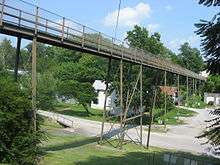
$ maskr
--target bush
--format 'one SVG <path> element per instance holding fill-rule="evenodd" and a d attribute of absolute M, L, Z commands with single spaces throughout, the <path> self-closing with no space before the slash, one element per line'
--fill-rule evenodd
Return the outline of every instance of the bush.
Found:
<path fill-rule="evenodd" d="M 36 164 L 36 159 L 39 152 L 38 144 L 42 141 L 41 140 L 43 134 L 39 131 L 33 132 L 33 129 L 31 125 L 31 101 L 25 93 L 21 89 L 17 83 L 14 83 L 10 77 L 0 75 L 0 162 L 15 164 L 29 165 Z M 39 127 L 39 122 L 38 125 Z"/>
<path fill-rule="evenodd" d="M 203 108 L 207 105 L 202 101 L 202 99 L 201 95 L 197 95 L 193 94 L 193 95 L 189 97 L 188 102 L 187 100 L 186 104 L 187 107 L 196 108 Z"/>
<path fill-rule="evenodd" d="M 209 101 L 208 104 L 209 106 L 213 106 L 214 104 L 214 102 L 213 101 Z"/>

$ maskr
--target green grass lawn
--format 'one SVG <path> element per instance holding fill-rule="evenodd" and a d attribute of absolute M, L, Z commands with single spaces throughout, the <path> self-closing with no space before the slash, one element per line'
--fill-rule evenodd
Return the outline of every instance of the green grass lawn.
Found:
<path fill-rule="evenodd" d="M 183 153 L 157 148 L 151 148 L 148 150 L 142 147 L 130 143 L 125 145 L 122 150 L 114 148 L 107 144 L 99 145 L 97 143 L 98 138 L 94 137 L 87 137 L 80 135 L 66 132 L 57 124 L 51 121 L 46 121 L 42 128 L 48 132 L 48 140 L 42 143 L 42 148 L 43 152 L 41 159 L 40 165 L 134 165 L 132 164 L 141 165 L 147 165 L 145 164 L 154 165 L 161 165 L 168 164 L 164 160 L 165 156 L 171 158 L 175 155 L 177 157 L 176 161 L 179 165 L 183 164 L 184 159 L 195 159 L 202 162 L 207 161 L 213 161 L 218 162 L 215 159 L 202 156 L 194 155 L 187 153 Z"/>
<path fill-rule="evenodd" d="M 98 109 L 94 109 L 90 108 L 89 110 L 91 113 L 92 114 L 88 114 L 85 109 L 84 109 L 82 105 L 75 104 L 61 103 L 60 103 L 56 106 L 55 111 L 55 112 L 60 113 L 66 115 L 68 115 L 82 118 L 96 121 L 102 121 L 102 119 L 103 111 Z"/>
<path fill-rule="evenodd" d="M 191 117 L 197 114 L 193 111 L 180 108 L 174 107 L 174 108 L 166 113 L 166 115 L 164 115 L 164 109 L 155 109 L 154 112 L 154 116 L 155 116 L 154 120 L 154 124 L 159 123 L 159 120 L 163 121 L 165 118 L 166 124 L 171 125 L 184 124 L 183 120 L 179 119 L 182 117 Z"/>
<path fill-rule="evenodd" d="M 90 109 L 91 114 L 87 114 L 87 113 L 83 107 L 83 106 L 76 104 L 59 103 L 55 109 L 55 112 L 61 113 L 61 114 L 73 116 L 91 120 L 98 121 L 102 121 L 102 112 L 104 111 L 97 109 Z M 172 110 L 168 111 L 166 115 L 164 115 L 164 110 L 162 109 L 155 109 L 154 112 L 154 116 L 155 116 L 154 120 L 154 124 L 158 124 L 160 119 L 162 121 L 163 121 L 165 117 L 166 120 L 166 124 L 172 125 L 183 124 L 183 121 L 177 117 L 190 117 L 196 114 L 196 112 L 189 110 L 188 110 L 175 107 Z M 115 119 L 114 121 L 116 121 Z"/>

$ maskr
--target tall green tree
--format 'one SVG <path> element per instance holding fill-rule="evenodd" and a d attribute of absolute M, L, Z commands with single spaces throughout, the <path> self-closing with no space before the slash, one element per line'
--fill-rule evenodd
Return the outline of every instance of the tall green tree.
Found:
<path fill-rule="evenodd" d="M 220 12 L 219 12 L 209 21 L 205 20 L 201 20 L 200 22 L 195 24 L 195 25 L 197 28 L 196 34 L 200 36 L 202 38 L 201 43 L 202 49 L 204 53 L 205 59 L 206 57 L 207 66 L 207 70 L 210 71 L 211 74 L 220 74 L 220 29 Z M 220 0 L 200 0 L 199 3 L 204 5 L 207 6 L 220 6 Z"/>
<path fill-rule="evenodd" d="M 179 51 L 181 52 L 178 55 L 178 63 L 182 66 L 188 69 L 197 73 L 198 73 L 204 69 L 204 63 L 201 55 L 199 50 L 196 48 L 194 48 L 190 47 L 189 42 L 188 44 L 187 42 L 182 45 L 181 44 Z"/>
<path fill-rule="evenodd" d="M 207 92 L 216 93 L 220 93 L 220 75 L 210 75 L 206 81 L 204 87 L 204 91 Z"/>
<path fill-rule="evenodd" d="M 0 69 L 13 69 L 14 64 L 15 62 L 14 63 L 15 53 L 15 49 L 12 45 L 11 41 L 6 38 L 5 38 L 1 41 L 0 46 Z"/>
<path fill-rule="evenodd" d="M 195 32 L 202 38 L 202 43 L 201 45 L 203 49 L 204 54 L 207 60 L 207 70 L 213 75 L 217 75 L 215 76 L 210 76 L 208 79 L 206 84 L 207 90 L 212 91 L 218 91 L 218 93 L 220 88 L 219 85 L 220 63 L 220 12 L 215 15 L 211 21 L 201 20 L 200 23 L 195 24 L 195 26 L 199 29 Z M 208 139 L 207 143 L 210 143 L 214 148 L 216 153 L 220 155 L 220 146 L 219 148 L 220 142 L 220 109 L 217 109 L 213 111 L 212 110 L 211 114 L 216 115 L 209 121 L 208 121 L 210 124 L 207 130 L 203 131 L 205 132 L 198 138 L 202 138 L 204 137 Z M 209 7 L 210 6 L 220 6 L 220 0 L 200 0 L 199 3 Z"/>
<path fill-rule="evenodd" d="M 55 74 L 58 80 L 58 93 L 62 98 L 62 96 L 66 98 L 73 98 L 75 99 L 84 107 L 88 114 L 90 113 L 89 110 L 88 106 L 89 106 L 92 100 L 96 99 L 97 95 L 96 91 L 93 87 L 93 83 L 97 80 L 103 80 L 105 75 L 105 70 L 102 62 L 99 62 L 103 60 L 98 58 L 87 54 L 82 54 L 81 58 L 79 60 L 60 63 L 60 66 L 57 67 L 56 74 Z"/>
<path fill-rule="evenodd" d="M 0 72 L 0 163 L 6 163 L 15 164 L 28 165 L 37 164 L 37 157 L 39 153 L 39 144 L 44 136 L 40 130 L 39 132 L 39 122 L 37 122 L 37 131 L 33 132 L 31 117 L 31 101 L 28 97 L 28 94 L 21 88 L 19 84 L 14 82 L 14 81 L 11 77 L 7 75 L 2 75 Z"/>
<path fill-rule="evenodd" d="M 133 30 L 127 32 L 127 36 L 126 39 L 127 40 L 130 47 L 134 47 L 139 48 L 152 53 L 156 55 L 165 55 L 163 54 L 164 48 L 163 44 L 160 40 L 161 37 L 159 33 L 149 34 L 149 32 L 145 27 L 141 27 L 137 25 L 135 25 L 133 29 Z"/>

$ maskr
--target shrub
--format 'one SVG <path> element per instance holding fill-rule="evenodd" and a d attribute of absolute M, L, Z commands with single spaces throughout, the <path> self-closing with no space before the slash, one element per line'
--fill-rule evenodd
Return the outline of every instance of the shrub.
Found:
<path fill-rule="evenodd" d="M 16 164 L 29 165 L 36 164 L 36 160 L 39 150 L 38 144 L 40 143 L 43 134 L 39 131 L 33 132 L 33 129 L 31 125 L 31 101 L 25 93 L 21 89 L 17 83 L 14 83 L 10 77 L 0 75 L 0 162 L 3 162 L 12 164 Z M 39 122 L 38 125 L 39 127 Z"/>
<path fill-rule="evenodd" d="M 188 107 L 195 108 L 203 108 L 207 105 L 202 101 L 202 99 L 201 95 L 194 95 L 196 94 L 193 95 L 189 97 L 187 102 L 186 103 L 187 108 Z"/>
<path fill-rule="evenodd" d="M 213 101 L 209 101 L 208 104 L 209 106 L 213 106 L 214 104 L 214 102 Z"/>

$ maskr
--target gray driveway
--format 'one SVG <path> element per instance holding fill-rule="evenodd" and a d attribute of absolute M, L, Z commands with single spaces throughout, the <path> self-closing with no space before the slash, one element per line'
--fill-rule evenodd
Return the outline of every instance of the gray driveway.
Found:
<path fill-rule="evenodd" d="M 203 109 L 199 110 L 191 109 L 199 113 L 193 117 L 183 118 L 186 124 L 182 125 L 172 126 L 167 125 L 169 130 L 167 133 L 151 132 L 150 145 L 153 146 L 163 148 L 196 153 L 206 153 L 208 145 L 201 145 L 202 140 L 200 140 L 194 137 L 198 136 L 205 128 L 207 124 L 203 121 L 210 118 L 209 114 L 209 110 Z M 101 126 L 101 122 L 88 120 L 80 118 L 65 115 L 39 110 L 38 114 L 51 118 L 60 122 L 70 127 L 65 129 L 65 130 L 82 134 L 88 136 L 100 136 Z M 138 127 L 128 129 L 126 138 L 129 139 L 128 136 L 136 140 L 139 138 L 137 130 L 140 128 Z M 147 136 L 147 128 L 148 127 L 144 126 L 143 137 L 143 143 L 146 144 Z M 105 134 L 109 130 L 112 125 L 110 123 L 106 123 L 104 129 Z M 115 124 L 112 130 L 119 131 L 119 125 Z"/>

